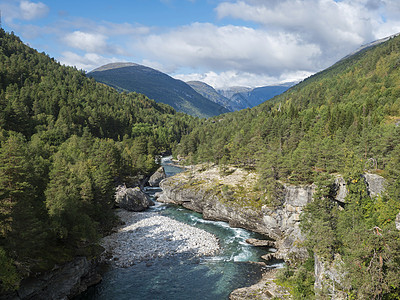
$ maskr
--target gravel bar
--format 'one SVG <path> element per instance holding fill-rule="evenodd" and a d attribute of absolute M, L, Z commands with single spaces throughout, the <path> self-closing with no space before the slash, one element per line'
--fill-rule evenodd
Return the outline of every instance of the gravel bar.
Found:
<path fill-rule="evenodd" d="M 158 258 L 169 257 L 176 255 L 189 255 L 195 257 L 213 255 L 217 253 L 220 249 L 218 239 L 212 234 L 208 232 L 161 215 L 157 212 L 130 212 L 118 209 L 117 214 L 125 225 L 119 227 L 117 232 L 103 238 L 102 245 L 106 250 L 108 260 L 117 267 L 128 267 L 139 262 L 146 261 Z"/>

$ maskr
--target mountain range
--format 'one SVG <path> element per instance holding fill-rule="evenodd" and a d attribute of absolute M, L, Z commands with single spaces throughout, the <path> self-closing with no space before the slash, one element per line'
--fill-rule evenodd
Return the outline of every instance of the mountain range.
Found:
<path fill-rule="evenodd" d="M 232 110 L 239 110 L 247 108 L 251 108 L 256 106 L 284 92 L 296 83 L 292 82 L 289 83 L 254 88 L 242 87 L 233 87 L 223 90 L 218 90 L 219 93 L 230 99 L 232 107 L 236 108 Z"/>
<path fill-rule="evenodd" d="M 188 84 L 180 80 L 175 79 L 166 74 L 151 68 L 141 65 L 133 63 L 112 63 L 100 67 L 88 73 L 87 76 L 92 77 L 97 81 L 115 88 L 120 91 L 131 92 L 135 92 L 143 94 L 157 102 L 161 102 L 170 105 L 178 111 L 186 113 L 190 115 L 201 117 L 209 117 L 230 111 L 222 106 L 204 97 L 191 88 Z"/>
<path fill-rule="evenodd" d="M 231 87 L 227 89 L 215 90 L 212 86 L 200 81 L 190 81 L 185 83 L 157 70 L 141 65 L 133 63 L 112 63 L 100 67 L 88 73 L 87 76 L 92 77 L 97 81 L 115 88 L 120 91 L 141 93 L 154 100 L 160 102 L 170 105 L 177 110 L 194 116 L 203 117 L 210 117 L 231 111 L 235 111 L 256 106 L 286 91 L 293 83 L 254 88 L 244 87 Z"/>

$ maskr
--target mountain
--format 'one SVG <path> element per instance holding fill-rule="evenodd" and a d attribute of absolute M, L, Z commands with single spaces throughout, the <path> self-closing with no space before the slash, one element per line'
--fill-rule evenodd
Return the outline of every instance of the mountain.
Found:
<path fill-rule="evenodd" d="M 102 234 L 109 232 L 116 223 L 113 207 L 116 183 L 126 182 L 133 184 L 156 170 L 155 156 L 162 152 L 170 150 L 172 145 L 179 143 L 180 137 L 197 125 L 198 119 L 176 111 L 168 105 L 151 100 L 141 94 L 118 92 L 114 89 L 86 77 L 84 73 L 72 67 L 62 66 L 50 57 L 27 46 L 13 33 L 9 34 L 0 28 L 0 231 L 0 299 L 19 299 L 16 292 L 22 279 L 32 275 L 40 284 L 36 285 L 29 281 L 23 290 L 24 298 L 40 299 L 67 298 L 68 294 L 60 296 L 40 296 L 34 293 L 39 290 L 47 291 L 46 280 L 53 276 L 58 283 L 66 275 L 63 265 L 77 257 L 87 256 L 89 260 L 100 255 L 103 250 L 99 248 L 97 243 Z M 79 263 L 80 271 L 73 280 L 74 291 L 80 290 L 74 282 L 79 282 L 82 275 L 89 274 L 89 263 Z M 46 273 L 45 280 L 39 279 L 40 273 L 52 269 L 64 272 L 57 275 Z M 68 289 L 63 285 L 62 293 Z"/>
<path fill-rule="evenodd" d="M 190 86 L 198 93 L 204 97 L 222 106 L 231 111 L 237 110 L 232 104 L 230 100 L 219 93 L 211 86 L 203 82 L 199 81 L 187 81 L 189 82 L 185 82 Z"/>
<path fill-rule="evenodd" d="M 311 76 L 282 94 L 251 109 L 242 110 L 211 119 L 196 128 L 175 147 L 174 154 L 187 158 L 188 164 L 208 162 L 219 163 L 223 168 L 232 165 L 254 170 L 261 177 L 254 189 L 266 193 L 255 200 L 260 212 L 269 211 L 286 204 L 284 189 L 288 187 L 295 189 L 299 185 L 315 189 L 312 200 L 304 207 L 303 212 L 297 220 L 305 240 L 300 242 L 308 251 L 310 257 L 288 264 L 278 277 L 280 284 L 290 287 L 294 299 L 352 298 L 357 299 L 397 299 L 400 291 L 400 242 L 399 237 L 400 201 L 400 36 L 395 36 L 350 55 L 323 71 Z M 368 193 L 367 176 L 385 178 L 385 192 L 378 197 Z M 340 203 L 335 199 L 340 179 L 345 189 L 344 201 Z M 230 206 L 248 205 L 232 198 Z M 321 288 L 317 288 L 317 279 L 324 281 Z M 326 276 L 321 276 L 320 269 L 325 269 Z"/>
<path fill-rule="evenodd" d="M 290 88 L 293 84 L 284 84 L 280 85 L 276 85 L 260 87 L 256 88 L 251 91 L 247 101 L 250 103 L 251 107 L 257 106 L 258 105 L 276 96 L 281 94 Z"/>
<path fill-rule="evenodd" d="M 192 87 L 197 92 L 206 98 L 226 108 L 231 111 L 235 111 L 256 106 L 284 92 L 295 83 L 290 83 L 279 85 L 267 86 L 255 88 L 254 89 L 247 87 L 236 86 L 225 89 L 216 90 L 212 87 L 205 83 L 200 81 L 190 81 L 186 83 Z"/>
<path fill-rule="evenodd" d="M 234 109 L 235 111 L 251 107 L 250 103 L 247 101 L 249 94 L 252 90 L 252 88 L 239 86 L 235 86 L 225 89 L 218 89 L 217 92 L 230 100 L 231 105 Z"/>
<path fill-rule="evenodd" d="M 256 106 L 284 92 L 291 87 L 295 83 L 288 83 L 286 84 L 260 87 L 252 89 L 247 87 L 231 87 L 227 89 L 221 90 L 217 92 L 229 99 L 234 110 L 240 110 L 246 108 L 251 108 Z"/>
<path fill-rule="evenodd" d="M 151 68 L 142 65 L 131 63 L 112 63 L 100 67 L 88 73 L 87 76 L 92 77 L 97 81 L 108 85 L 115 88 L 120 91 L 134 92 L 141 93 L 154 100 L 160 102 L 170 105 L 177 110 L 194 116 L 203 117 L 215 116 L 229 111 L 227 109 L 207 99 L 198 93 L 187 84 L 182 81 L 173 78 L 166 74 Z"/>

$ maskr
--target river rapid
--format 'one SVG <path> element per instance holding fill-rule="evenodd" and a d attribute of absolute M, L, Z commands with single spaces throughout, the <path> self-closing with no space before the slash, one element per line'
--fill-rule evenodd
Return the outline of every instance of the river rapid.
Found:
<path fill-rule="evenodd" d="M 141 262 L 127 268 L 109 267 L 104 273 L 102 282 L 80 295 L 77 299 L 163 299 L 228 299 L 231 292 L 237 288 L 251 285 L 260 280 L 262 272 L 266 269 L 275 267 L 281 263 L 277 261 L 270 261 L 267 266 L 255 263 L 263 260 L 259 257 L 275 249 L 254 247 L 246 243 L 247 238 L 266 238 L 241 228 L 231 228 L 227 223 L 206 220 L 202 219 L 202 215 L 178 206 L 156 202 L 154 206 L 145 211 L 151 213 L 157 212 L 161 215 L 204 230 L 213 234 L 218 238 L 221 250 L 213 256 L 193 257 L 182 255 L 175 255 L 171 257 L 157 258 Z M 180 167 L 175 166 L 168 158 L 161 161 L 168 177 L 183 171 Z M 162 189 L 147 187 L 146 192 L 154 201 L 154 194 Z"/>

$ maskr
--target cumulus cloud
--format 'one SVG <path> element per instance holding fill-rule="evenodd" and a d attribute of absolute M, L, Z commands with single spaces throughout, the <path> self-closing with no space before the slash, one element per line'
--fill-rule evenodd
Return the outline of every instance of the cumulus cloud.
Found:
<path fill-rule="evenodd" d="M 376 37 L 373 29 L 379 25 L 380 18 L 377 18 L 377 10 L 370 7 L 375 6 L 380 7 L 378 2 L 369 7 L 364 4 L 367 1 L 343 1 L 337 2 L 333 0 L 312 0 L 294 1 L 284 0 L 282 1 L 249 1 L 225 2 L 220 4 L 216 9 L 217 14 L 219 18 L 231 17 L 248 21 L 256 22 L 261 25 L 270 32 L 276 31 L 281 32 L 289 32 L 296 33 L 299 39 L 305 43 L 319 45 L 323 53 L 322 58 L 327 59 L 331 62 L 337 59 L 365 42 L 371 41 Z"/>
<path fill-rule="evenodd" d="M 107 42 L 106 44 L 107 37 L 103 35 L 95 33 L 90 33 L 79 31 L 75 31 L 66 35 L 64 39 L 68 46 L 90 52 L 104 52 L 107 47 Z"/>
<path fill-rule="evenodd" d="M 93 33 L 83 32 L 78 30 L 71 33 L 66 34 L 63 38 L 64 43 L 65 43 L 70 47 L 88 52 L 88 53 L 92 53 L 105 54 L 103 53 L 114 54 L 125 55 L 126 51 L 119 45 L 110 45 L 106 42 L 109 38 L 108 36 L 98 33 Z"/>
<path fill-rule="evenodd" d="M 30 20 L 39 19 L 47 16 L 50 10 L 44 3 L 40 2 L 37 3 L 26 0 L 21 1 L 9 0 L 3 0 L 0 4 L 0 8 L 2 12 L 2 17 L 4 21 L 8 23 L 12 23 L 16 19 L 26 20 Z"/>
<path fill-rule="evenodd" d="M 88 71 L 92 70 L 102 65 L 115 62 L 120 62 L 122 59 L 115 57 L 110 58 L 99 55 L 95 53 L 85 53 L 84 55 L 80 55 L 76 53 L 69 51 L 64 51 L 60 60 L 61 63 L 66 65 L 75 66 L 79 69 L 82 69 Z"/>
<path fill-rule="evenodd" d="M 314 70 L 312 62 L 314 56 L 321 55 L 318 45 L 302 43 L 297 36 L 289 33 L 281 33 L 271 34 L 262 30 L 258 30 L 248 27 L 230 25 L 219 27 L 212 24 L 196 23 L 162 34 L 145 36 L 137 42 L 134 47 L 159 60 L 175 64 L 177 68 L 183 66 L 195 69 L 200 66 L 203 68 L 220 72 L 231 69 L 244 72 L 249 72 L 277 74 L 294 67 L 306 70 Z"/>
<path fill-rule="evenodd" d="M 31 24 L 25 35 L 38 36 L 43 32 L 58 37 L 64 51 L 60 60 L 64 63 L 88 70 L 110 62 L 128 60 L 141 63 L 173 75 L 182 80 L 200 80 L 219 88 L 229 85 L 258 86 L 287 81 L 297 81 L 331 65 L 363 44 L 400 32 L 400 1 L 396 0 L 228 0 L 216 2 L 215 13 L 219 23 L 195 23 L 166 28 L 149 27 L 131 23 L 115 23 L 104 21 L 98 22 L 82 18 L 66 18 L 57 22 L 53 28 L 40 25 L 36 28 Z M 33 2 L 29 0 L 6 0 L 0 7 L 2 11 L 7 10 L 6 18 L 31 20 L 46 15 L 50 9 L 41 2 Z"/>
<path fill-rule="evenodd" d="M 400 31 L 400 23 L 397 19 L 400 12 L 400 3 L 395 0 L 344 0 L 340 1 L 328 0 L 242 0 L 240 1 L 226 1 L 219 4 L 215 9 L 218 19 L 232 18 L 251 23 L 240 26 L 228 25 L 222 26 L 206 23 L 196 23 L 171 29 L 167 32 L 147 35 L 137 39 L 132 47 L 147 55 L 154 65 L 169 64 L 168 69 L 182 80 L 202 80 L 212 85 L 222 86 L 230 82 L 236 82 L 251 86 L 280 81 L 297 81 L 331 65 L 364 44 Z M 187 72 L 179 72 L 183 68 Z M 259 26 L 253 26 L 255 22 Z"/>
<path fill-rule="evenodd" d="M 262 86 L 271 85 L 278 83 L 293 82 L 298 82 L 307 77 L 311 76 L 314 73 L 306 71 L 283 72 L 280 76 L 276 77 L 266 74 L 262 74 L 246 72 L 240 72 L 233 70 L 218 73 L 211 71 L 203 73 L 177 74 L 172 77 L 185 81 L 202 81 L 212 86 L 217 89 L 225 89 L 232 86 L 258 87 Z"/>
<path fill-rule="evenodd" d="M 47 15 L 49 11 L 49 9 L 44 3 L 40 2 L 36 3 L 29 1 L 21 1 L 19 6 L 20 8 L 22 18 L 26 20 L 31 20 L 41 18 Z"/>

